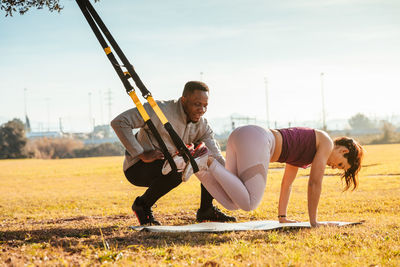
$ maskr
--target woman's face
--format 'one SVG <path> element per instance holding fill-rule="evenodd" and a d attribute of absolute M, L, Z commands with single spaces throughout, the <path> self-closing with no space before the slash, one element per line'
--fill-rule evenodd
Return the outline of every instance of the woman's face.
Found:
<path fill-rule="evenodd" d="M 346 171 L 347 170 L 350 168 L 350 164 L 348 162 L 347 158 L 344 157 L 344 154 L 348 153 L 349 151 L 346 147 L 342 146 L 335 146 L 329 157 L 327 161 L 327 165 L 334 169 L 342 169 Z"/>

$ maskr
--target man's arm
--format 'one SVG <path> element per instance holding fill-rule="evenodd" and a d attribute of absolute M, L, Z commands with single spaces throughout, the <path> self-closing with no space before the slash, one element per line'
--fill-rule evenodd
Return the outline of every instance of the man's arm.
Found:
<path fill-rule="evenodd" d="M 144 153 L 144 149 L 137 140 L 132 131 L 132 129 L 143 128 L 145 125 L 144 121 L 135 107 L 126 111 L 122 113 L 115 118 L 111 121 L 111 125 L 119 139 L 128 152 L 132 157 L 136 157 Z"/>
<path fill-rule="evenodd" d="M 204 142 L 207 147 L 210 151 L 212 156 L 221 164 L 224 166 L 225 166 L 225 159 L 222 155 L 219 144 L 218 143 L 215 139 L 214 136 L 214 134 L 211 128 L 207 122 L 205 132 L 202 136 L 199 141 L 200 141 Z"/>
<path fill-rule="evenodd" d="M 278 209 L 278 216 L 286 216 L 284 217 L 279 217 L 279 222 L 282 223 L 286 223 L 295 222 L 297 221 L 289 220 L 286 218 L 287 212 L 287 208 L 290 196 L 292 185 L 293 182 L 296 177 L 298 171 L 298 167 L 290 165 L 291 164 L 286 164 L 285 170 L 282 181 L 281 186 L 279 202 Z"/>

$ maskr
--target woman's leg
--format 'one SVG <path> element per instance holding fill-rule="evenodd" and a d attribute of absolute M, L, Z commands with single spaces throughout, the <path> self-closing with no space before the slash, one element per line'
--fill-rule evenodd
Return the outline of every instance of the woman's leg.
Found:
<path fill-rule="evenodd" d="M 242 209 L 247 211 L 255 209 L 261 201 L 265 188 L 266 182 L 266 178 L 271 152 L 274 148 L 275 144 L 275 140 L 272 133 L 257 126 L 246 126 L 237 129 L 231 134 L 228 140 L 226 155 L 226 168 L 214 160 L 209 169 L 210 176 L 204 176 L 208 178 L 199 177 L 203 184 L 220 204 L 229 203 Z M 213 191 L 212 186 L 216 188 Z"/>
<path fill-rule="evenodd" d="M 215 199 L 223 206 L 227 209 L 230 210 L 236 210 L 240 208 L 232 201 L 232 200 L 227 194 L 224 190 L 224 189 L 217 181 L 211 172 L 207 171 L 201 171 L 197 173 L 196 172 L 196 177 L 200 180 L 203 185 L 207 190 L 213 197 Z"/>
<path fill-rule="evenodd" d="M 224 192 L 231 200 L 234 204 L 245 211 L 249 211 L 255 209 L 261 201 L 265 189 L 266 181 L 266 174 L 265 168 L 262 164 L 254 165 L 248 168 L 252 174 L 248 175 L 243 175 L 240 177 L 234 175 L 228 171 L 221 165 L 215 160 L 210 167 L 210 172 L 214 176 L 217 183 L 223 188 Z M 216 196 L 215 199 L 218 200 Z"/>
<path fill-rule="evenodd" d="M 210 171 L 201 171 L 195 174 L 196 176 L 211 195 L 222 205 L 229 210 L 236 210 L 240 208 L 233 201 L 225 191 L 223 187 L 219 183 Z M 226 157 L 226 162 L 225 167 L 233 173 L 236 173 L 236 158 L 234 149 L 232 149 L 231 138 L 229 137 L 226 149 L 226 155 L 230 155 Z"/>

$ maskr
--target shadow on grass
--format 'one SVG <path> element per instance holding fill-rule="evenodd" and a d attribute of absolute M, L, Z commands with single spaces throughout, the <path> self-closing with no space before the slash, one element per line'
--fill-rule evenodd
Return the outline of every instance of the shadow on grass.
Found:
<path fill-rule="evenodd" d="M 272 243 L 276 242 L 276 238 L 270 238 L 271 235 L 282 235 L 293 234 L 301 229 L 284 229 L 268 231 L 248 231 L 217 233 L 159 233 L 139 231 L 133 230 L 129 228 L 128 221 L 120 222 L 119 225 L 105 226 L 88 226 L 89 222 L 84 217 L 75 219 L 86 223 L 86 225 L 75 225 L 74 219 L 68 219 L 62 220 L 63 225 L 54 224 L 50 225 L 45 225 L 39 229 L 27 230 L 6 230 L 0 231 L 0 243 L 7 246 L 17 248 L 26 245 L 34 245 L 44 248 L 48 246 L 60 248 L 67 252 L 74 253 L 78 253 L 88 247 L 98 248 L 101 249 L 105 247 L 109 248 L 126 249 L 132 249 L 158 247 L 167 247 L 179 245 L 198 246 L 224 243 L 239 239 L 255 241 L 259 240 L 263 242 Z M 33 222 L 36 226 L 38 222 Z"/>

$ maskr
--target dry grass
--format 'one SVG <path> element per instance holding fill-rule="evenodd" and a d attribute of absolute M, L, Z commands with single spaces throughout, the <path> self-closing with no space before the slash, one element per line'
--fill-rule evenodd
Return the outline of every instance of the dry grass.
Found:
<path fill-rule="evenodd" d="M 328 169 L 319 208 L 319 220 L 366 221 L 363 225 L 342 228 L 328 227 L 313 229 L 244 232 L 216 234 L 173 234 L 145 233 L 129 230 L 128 226 L 138 224 L 130 209 L 133 199 L 144 190 L 130 185 L 123 176 L 121 168 L 122 157 L 51 160 L 0 160 L 0 265 L 110 265 L 129 265 L 146 266 L 155 265 L 178 266 L 190 265 L 218 266 L 241 265 L 260 266 L 332 266 L 400 266 L 400 227 L 397 219 L 400 209 L 400 145 L 366 146 L 367 153 L 360 177 L 360 188 L 354 192 L 341 192 L 342 184 L 334 171 Z M 163 224 L 176 225 L 195 222 L 195 213 L 199 205 L 200 183 L 194 177 L 187 183 L 183 184 L 160 200 L 154 214 Z M 237 216 L 240 221 L 275 219 L 280 181 L 282 173 L 281 164 L 271 164 L 265 196 L 259 208 L 251 212 L 234 211 L 229 213 Z M 309 170 L 302 170 L 295 181 L 288 214 L 292 218 L 307 220 L 306 186 L 307 179 L 301 177 L 308 174 Z"/>

